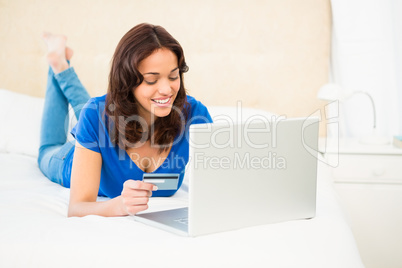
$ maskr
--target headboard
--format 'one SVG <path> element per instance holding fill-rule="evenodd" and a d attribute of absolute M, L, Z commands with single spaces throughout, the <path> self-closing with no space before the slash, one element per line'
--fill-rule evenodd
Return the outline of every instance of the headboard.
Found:
<path fill-rule="evenodd" d="M 286 0 L 282 1 L 270 0 L 219 1 L 211 0 L 198 1 L 176 0 L 134 1 L 130 0 L 100 1 L 77 0 L 65 1 L 45 0 L 41 1 L 0 1 L 0 87 L 35 96 L 44 97 L 47 67 L 45 59 L 45 46 L 40 37 L 43 30 L 64 34 L 69 38 L 67 43 L 74 51 L 72 63 L 84 84 L 92 96 L 100 95 L 106 93 L 110 61 L 117 43 L 126 32 L 138 23 L 147 22 L 165 27 L 183 46 L 187 63 L 191 67 L 184 80 L 189 93 L 207 105 L 219 105 L 236 106 L 240 100 L 242 106 L 262 109 L 289 116 L 308 116 L 323 107 L 324 103 L 317 100 L 316 93 L 320 86 L 327 82 L 329 64 L 331 25 L 331 9 L 329 0 Z"/>

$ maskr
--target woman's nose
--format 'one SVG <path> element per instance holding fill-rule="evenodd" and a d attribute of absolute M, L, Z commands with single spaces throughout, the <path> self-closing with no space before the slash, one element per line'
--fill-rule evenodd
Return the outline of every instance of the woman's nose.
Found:
<path fill-rule="evenodd" d="M 167 95 L 171 93 L 171 89 L 169 81 L 167 79 L 162 81 L 161 82 L 158 88 L 158 92 L 163 95 Z"/>

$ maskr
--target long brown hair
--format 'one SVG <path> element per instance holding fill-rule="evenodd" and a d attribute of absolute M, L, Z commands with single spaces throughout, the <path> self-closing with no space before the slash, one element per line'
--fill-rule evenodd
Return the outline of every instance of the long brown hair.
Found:
<path fill-rule="evenodd" d="M 109 124 L 110 136 L 113 143 L 118 144 L 120 148 L 126 149 L 136 143 L 142 141 L 152 138 L 155 144 L 159 146 L 161 152 L 169 148 L 178 134 L 184 130 L 184 126 L 187 119 L 189 106 L 186 96 L 186 91 L 183 81 L 183 73 L 188 71 L 182 48 L 178 42 L 162 27 L 144 23 L 136 26 L 127 32 L 122 38 L 117 46 L 112 60 L 112 64 L 109 79 L 108 91 L 106 99 L 106 114 L 111 118 L 111 124 Z M 140 62 L 149 56 L 156 50 L 163 48 L 171 50 L 177 56 L 180 79 L 180 87 L 173 105 L 173 109 L 168 116 L 156 119 L 152 127 L 155 132 L 149 135 L 149 128 L 145 129 L 138 117 L 138 103 L 133 93 L 136 88 L 142 83 L 144 78 L 138 69 Z"/>

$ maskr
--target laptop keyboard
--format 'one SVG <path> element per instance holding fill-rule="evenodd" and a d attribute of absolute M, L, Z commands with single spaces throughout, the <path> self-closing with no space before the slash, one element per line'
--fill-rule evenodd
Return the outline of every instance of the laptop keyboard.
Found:
<path fill-rule="evenodd" d="M 188 217 L 183 217 L 185 218 L 180 218 L 173 220 L 176 222 L 180 223 L 181 224 L 188 225 Z"/>

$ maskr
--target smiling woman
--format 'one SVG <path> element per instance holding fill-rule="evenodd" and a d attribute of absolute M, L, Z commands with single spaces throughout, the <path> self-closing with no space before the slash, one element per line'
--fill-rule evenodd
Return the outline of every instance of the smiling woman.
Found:
<path fill-rule="evenodd" d="M 50 66 L 42 125 L 40 151 L 38 161 L 41 171 L 52 181 L 71 188 L 69 210 L 69 216 L 82 216 L 92 214 L 107 216 L 117 216 L 134 214 L 147 209 L 150 196 L 172 196 L 177 190 L 158 190 L 156 186 L 142 181 L 144 173 L 170 173 L 179 174 L 178 188 L 182 184 L 185 168 L 188 161 L 189 144 L 185 134 L 189 124 L 211 122 L 211 118 L 206 107 L 202 103 L 187 95 L 183 82 L 183 73 L 188 70 L 181 46 L 163 27 L 146 24 L 140 24 L 133 28 L 123 36 L 114 53 L 109 78 L 108 94 L 91 99 L 69 63 L 73 53 L 66 45 L 66 37 L 59 35 L 45 34 L 44 39 L 48 47 L 47 59 Z M 68 104 L 72 104 L 79 123 L 70 131 L 76 141 L 67 143 L 64 124 L 68 111 Z M 179 159 L 179 165 L 164 164 L 170 159 Z M 102 202 L 97 201 L 97 195 L 113 198 Z"/>
<path fill-rule="evenodd" d="M 177 58 L 174 53 L 167 49 L 158 49 L 146 59 L 142 61 L 139 67 L 140 73 L 143 73 L 145 83 L 138 86 L 134 93 L 135 97 L 140 104 L 140 112 L 149 125 L 153 123 L 149 117 L 152 113 L 157 117 L 164 117 L 169 115 L 172 106 L 179 91 L 181 82 L 179 74 L 179 70 L 177 66 Z M 157 72 L 148 72 L 156 68 L 158 68 Z M 173 66 L 174 68 L 170 70 Z"/>

